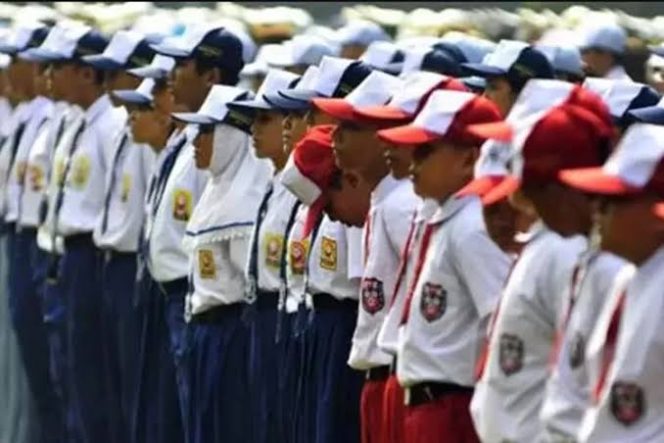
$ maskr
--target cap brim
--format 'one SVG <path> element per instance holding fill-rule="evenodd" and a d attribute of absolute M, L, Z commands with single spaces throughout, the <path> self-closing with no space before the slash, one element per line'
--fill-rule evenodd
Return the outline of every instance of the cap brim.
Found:
<path fill-rule="evenodd" d="M 628 115 L 637 121 L 645 123 L 660 125 L 664 125 L 664 108 L 657 106 L 648 107 L 632 110 L 628 112 Z"/>
<path fill-rule="evenodd" d="M 381 70 L 387 73 L 391 74 L 396 75 L 400 74 L 403 68 L 404 64 L 403 62 L 396 62 L 394 63 L 389 63 L 382 68 Z"/>
<path fill-rule="evenodd" d="M 499 140 L 497 141 L 507 142 L 512 140 L 514 132 L 512 126 L 505 121 L 499 121 L 488 123 L 476 124 L 468 126 L 467 131 L 474 136 L 484 139 Z"/>
<path fill-rule="evenodd" d="M 481 201 L 484 206 L 489 206 L 499 202 L 507 198 L 519 189 L 521 183 L 518 178 L 511 176 L 505 176 L 502 181 L 489 190 L 481 197 Z"/>
<path fill-rule="evenodd" d="M 483 77 L 473 76 L 465 77 L 459 79 L 465 86 L 471 89 L 482 91 L 486 90 L 486 81 Z"/>
<path fill-rule="evenodd" d="M 313 105 L 325 113 L 340 120 L 351 121 L 358 120 L 357 116 L 355 115 L 353 106 L 343 99 L 338 98 L 334 99 L 330 98 L 318 98 L 312 100 Z"/>
<path fill-rule="evenodd" d="M 316 98 L 320 97 L 320 94 L 313 90 L 307 90 L 304 89 L 300 90 L 288 90 L 278 91 L 279 94 L 285 98 L 293 100 L 303 101 L 304 102 L 308 102 Z"/>
<path fill-rule="evenodd" d="M 465 63 L 461 65 L 463 71 L 469 74 L 485 78 L 490 77 L 502 76 L 508 73 L 503 69 L 492 66 L 487 65 L 480 63 Z"/>
<path fill-rule="evenodd" d="M 169 74 L 169 72 L 163 69 L 155 67 L 149 66 L 144 67 L 136 68 L 128 70 L 127 72 L 135 76 L 143 78 L 150 78 L 157 79 L 166 78 Z"/>
<path fill-rule="evenodd" d="M 120 70 L 124 68 L 124 65 L 103 55 L 91 55 L 82 57 L 83 61 L 97 69 L 102 70 Z"/>
<path fill-rule="evenodd" d="M 653 206 L 653 211 L 658 218 L 664 219 L 664 203 L 658 203 Z"/>
<path fill-rule="evenodd" d="M 185 122 L 191 124 L 205 125 L 216 124 L 220 122 L 206 115 L 195 113 L 172 113 L 171 115 L 177 120 Z"/>
<path fill-rule="evenodd" d="M 626 183 L 619 177 L 606 174 L 601 166 L 592 168 L 584 168 L 559 171 L 559 179 L 569 186 L 587 193 L 605 195 L 626 195 L 636 193 L 641 190 Z"/>
<path fill-rule="evenodd" d="M 135 90 L 116 90 L 111 93 L 121 101 L 132 104 L 149 104 L 152 102 L 150 98 L 140 93 Z"/>
<path fill-rule="evenodd" d="M 155 51 L 160 54 L 176 58 L 185 58 L 191 55 L 192 51 L 187 51 L 182 49 L 167 45 L 161 44 L 154 44 L 149 46 Z"/>
<path fill-rule="evenodd" d="M 471 195 L 476 195 L 482 197 L 505 180 L 506 176 L 499 176 L 494 175 L 490 176 L 486 176 L 477 178 L 473 180 L 455 194 L 457 197 L 461 197 Z"/>
<path fill-rule="evenodd" d="M 417 145 L 430 142 L 434 140 L 441 139 L 441 135 L 423 129 L 412 125 L 407 125 L 394 128 L 381 130 L 377 132 L 378 137 L 390 143 L 397 145 Z"/>
<path fill-rule="evenodd" d="M 228 107 L 236 108 L 258 110 L 256 109 L 265 110 L 273 110 L 277 109 L 269 103 L 263 100 L 243 100 L 239 101 L 236 101 L 228 103 Z"/>
<path fill-rule="evenodd" d="M 0 45 L 0 53 L 9 55 L 13 55 L 20 51 L 19 50 L 16 46 L 8 45 Z"/>
<path fill-rule="evenodd" d="M 41 63 L 53 62 L 63 60 L 68 60 L 69 58 L 65 57 L 60 54 L 40 48 L 33 48 L 26 51 L 23 51 L 20 56 L 22 59 L 35 62 L 43 62 Z"/>
<path fill-rule="evenodd" d="M 383 121 L 395 122 L 412 119 L 414 116 L 409 114 L 398 108 L 393 106 L 386 106 L 370 106 L 358 108 L 354 112 L 364 118 Z"/>
<path fill-rule="evenodd" d="M 293 100 L 285 98 L 277 93 L 275 94 L 267 94 L 263 97 L 265 100 L 267 102 L 275 108 L 285 111 L 307 111 L 310 107 L 310 103 L 297 100 Z"/>

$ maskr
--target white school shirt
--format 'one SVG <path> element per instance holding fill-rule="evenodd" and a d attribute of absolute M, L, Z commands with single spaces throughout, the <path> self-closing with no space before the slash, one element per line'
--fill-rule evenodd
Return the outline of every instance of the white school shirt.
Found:
<path fill-rule="evenodd" d="M 357 324 L 354 332 L 348 365 L 355 369 L 362 370 L 390 364 L 392 357 L 378 347 L 377 336 L 389 308 L 389 304 L 397 279 L 402 251 L 406 243 L 415 211 L 420 199 L 414 194 L 411 180 L 396 180 L 389 174 L 378 185 L 371 195 L 371 206 L 363 234 L 363 253 L 365 268 L 360 289 L 360 300 Z"/>
<path fill-rule="evenodd" d="M 408 251 L 402 256 L 406 258 L 405 263 L 400 262 L 400 266 L 404 266 L 401 284 L 394 294 L 388 295 L 391 299 L 387 301 L 389 308 L 388 312 L 380 328 L 377 338 L 378 347 L 385 352 L 393 356 L 397 354 L 399 343 L 399 328 L 401 321 L 406 299 L 408 294 L 409 284 L 413 273 L 415 254 L 417 250 L 427 221 L 435 214 L 439 207 L 438 202 L 431 199 L 420 200 L 417 208 L 416 213 L 411 219 L 411 232 L 408 233 L 411 237 Z"/>
<path fill-rule="evenodd" d="M 359 285 L 363 270 L 361 253 L 362 235 L 362 229 L 346 226 L 339 222 L 332 222 L 326 214 L 321 223 L 309 257 L 309 276 L 307 288 L 307 292 L 313 296 L 319 293 L 326 293 L 340 300 L 349 299 L 358 300 Z"/>
<path fill-rule="evenodd" d="M 664 385 L 661 378 L 664 371 L 664 298 L 661 291 L 664 286 L 664 247 L 660 247 L 652 256 L 639 266 L 624 290 L 616 295 L 624 294 L 624 301 L 615 344 L 615 353 L 597 404 L 590 407 L 585 414 L 579 434 L 579 441 L 584 443 L 597 442 L 615 443 L 622 442 L 639 443 L 664 441 Z M 608 325 L 613 314 L 613 310 L 605 323 L 596 330 L 598 337 L 606 339 Z"/>
<path fill-rule="evenodd" d="M 140 232 L 144 219 L 145 198 L 156 155 L 148 145 L 134 143 L 129 126 L 125 127 L 116 138 L 115 148 L 112 160 L 106 174 L 102 209 L 98 217 L 93 235 L 94 242 L 100 248 L 106 248 L 122 252 L 137 252 Z M 106 231 L 103 231 L 104 213 L 108 198 L 108 214 Z M 109 189 L 113 183 L 113 190 Z"/>
<path fill-rule="evenodd" d="M 40 133 L 43 133 L 48 126 L 48 122 L 53 111 L 53 102 L 46 97 L 40 96 L 33 99 L 29 105 L 28 112 L 30 116 L 26 122 L 25 128 L 16 152 L 10 173 L 7 181 L 7 185 L 5 197 L 5 205 L 6 209 L 5 218 L 6 222 L 16 222 L 22 210 L 22 198 L 27 170 L 29 155 Z"/>
<path fill-rule="evenodd" d="M 150 230 L 147 234 L 149 239 L 149 254 L 148 267 L 153 279 L 158 282 L 167 282 L 187 277 L 191 265 L 188 253 L 182 244 L 185 234 L 187 224 L 208 182 L 209 174 L 205 171 L 197 169 L 195 164 L 193 144 L 187 141 L 180 151 L 165 185 L 163 196 L 152 221 Z M 192 136 L 188 140 L 193 140 Z"/>
<path fill-rule="evenodd" d="M 22 102 L 14 109 L 10 120 L 7 124 L 7 136 L 3 141 L 0 151 L 0 216 L 4 217 L 6 213 L 6 199 L 8 184 L 10 176 L 10 172 L 12 156 L 12 150 L 17 140 L 18 130 L 21 125 L 27 125 L 27 122 L 30 117 L 31 102 Z"/>
<path fill-rule="evenodd" d="M 604 78 L 607 79 L 616 80 L 629 81 L 633 81 L 631 77 L 627 74 L 623 66 L 619 65 L 616 65 L 608 71 Z"/>
<path fill-rule="evenodd" d="M 104 177 L 113 160 L 113 142 L 125 123 L 125 113 L 124 109 L 113 107 L 108 96 L 104 94 L 100 97 L 85 111 L 84 120 L 86 125 L 77 141 L 73 154 L 68 152 L 66 162 L 68 163 L 61 209 L 57 215 L 57 233 L 64 237 L 81 233 L 92 233 L 95 227 L 97 219 L 103 207 L 104 193 Z"/>
<path fill-rule="evenodd" d="M 524 247 L 504 289 L 493 322 L 483 375 L 477 383 L 471 405 L 471 410 L 476 430 L 480 438 L 487 443 L 507 441 L 522 442 L 533 442 L 542 428 L 539 413 L 543 399 L 550 355 L 566 286 L 570 280 L 573 268 L 580 255 L 587 247 L 587 240 L 582 236 L 566 239 L 551 231 L 538 220 L 529 231 L 530 240 Z"/>
<path fill-rule="evenodd" d="M 38 227 L 43 220 L 40 219 L 42 205 L 47 197 L 47 189 L 51 172 L 56 140 L 58 133 L 62 136 L 65 132 L 67 122 L 65 118 L 70 112 L 70 106 L 64 102 L 54 102 L 47 123 L 40 128 L 35 138 L 27 159 L 27 165 L 20 205 L 21 210 L 18 224 L 27 227 Z"/>
<path fill-rule="evenodd" d="M 310 237 L 303 238 L 302 234 L 309 208 L 304 205 L 300 205 L 296 214 L 295 221 L 288 235 L 288 245 L 286 277 L 287 288 L 286 309 L 286 313 L 293 313 L 297 311 L 299 304 L 304 301 L 305 293 L 305 272 L 310 246 Z"/>
<path fill-rule="evenodd" d="M 397 378 L 402 386 L 411 386 L 420 382 L 437 381 L 472 387 L 474 383 L 474 370 L 485 332 L 486 321 L 493 310 L 511 265 L 511 260 L 489 237 L 484 224 L 480 199 L 475 196 L 448 199 L 428 222 L 429 226 L 435 226 L 422 268 L 419 276 L 413 276 L 417 283 L 412 297 L 408 319 L 400 328 L 397 367 Z"/>
<path fill-rule="evenodd" d="M 8 99 L 4 97 L 0 97 L 0 136 L 5 137 L 8 135 L 9 128 L 9 124 L 13 110 L 13 109 Z"/>
<path fill-rule="evenodd" d="M 279 291 L 281 287 L 280 271 L 287 233 L 286 229 L 294 207 L 298 199 L 284 187 L 280 180 L 280 173 L 277 173 L 272 179 L 273 192 L 269 198 L 265 215 L 260 226 L 257 249 L 258 256 L 257 265 L 257 288 L 264 291 Z M 249 259 L 247 265 L 247 276 L 249 272 Z"/>
<path fill-rule="evenodd" d="M 63 134 L 56 146 L 51 146 L 52 153 L 49 161 L 51 165 L 49 171 L 46 171 L 48 179 L 46 192 L 47 210 L 46 217 L 43 223 L 39 226 L 37 237 L 38 246 L 44 251 L 62 253 L 63 249 L 62 237 L 54 234 L 55 222 L 55 206 L 61 183 L 64 179 L 65 164 L 73 141 L 84 119 L 84 113 L 82 109 L 75 105 L 67 105 L 62 114 L 65 124 Z M 52 142 L 55 143 L 55 134 L 52 134 Z M 45 153 L 43 157 L 45 161 L 49 153 Z M 54 124 L 53 131 L 57 129 Z"/>
<path fill-rule="evenodd" d="M 578 431 L 584 411 L 589 406 L 592 387 L 589 382 L 585 357 L 585 349 L 600 313 L 605 305 L 615 277 L 627 263 L 622 259 L 610 253 L 593 250 L 586 252 L 577 264 L 565 294 L 562 315 L 563 319 L 558 331 L 562 335 L 557 358 L 554 364 L 547 384 L 545 396 L 540 414 L 540 418 L 544 426 L 541 442 L 553 442 L 567 438 L 574 438 Z M 565 319 L 569 311 L 569 317 L 565 325 Z"/>

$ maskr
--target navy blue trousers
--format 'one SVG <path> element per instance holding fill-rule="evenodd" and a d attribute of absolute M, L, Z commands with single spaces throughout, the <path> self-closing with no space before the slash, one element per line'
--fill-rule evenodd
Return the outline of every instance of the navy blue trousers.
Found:
<path fill-rule="evenodd" d="M 347 363 L 357 316 L 357 306 L 349 301 L 341 303 L 332 302 L 332 307 L 316 307 L 310 318 L 309 324 L 305 333 L 304 350 L 305 357 L 304 372 L 304 428 L 300 435 L 304 438 L 301 442 L 324 443 L 333 443 L 338 442 L 351 443 L 360 442 L 359 409 L 361 392 L 364 380 L 364 374 L 349 367 Z M 316 298 L 322 295 L 313 295 L 316 306 Z"/>
<path fill-rule="evenodd" d="M 69 409 L 68 416 L 72 442 L 80 443 L 101 443 L 110 442 L 108 417 L 109 413 L 105 387 L 104 354 L 103 350 L 105 345 L 100 329 L 103 303 L 97 266 L 98 252 L 92 241 L 92 236 L 83 234 L 68 238 L 65 243 L 66 251 L 61 260 L 59 273 L 66 300 L 67 359 L 65 379 Z"/>
<path fill-rule="evenodd" d="M 37 248 L 35 229 L 9 233 L 9 246 L 8 257 L 10 257 L 9 276 L 9 299 L 11 316 L 28 381 L 35 403 L 41 426 L 41 442 L 61 442 L 64 436 L 64 418 L 61 404 L 58 398 L 51 376 L 48 335 L 43 319 L 43 296 L 47 263 L 46 255 Z"/>
<path fill-rule="evenodd" d="M 104 358 L 111 439 L 117 443 L 125 443 L 129 441 L 129 426 L 135 382 L 139 344 L 134 306 L 134 295 L 136 288 L 136 278 L 137 256 L 132 253 L 116 253 L 101 251 L 99 263 L 103 306 L 102 315 L 102 330 L 105 354 Z"/>
<path fill-rule="evenodd" d="M 209 443 L 213 442 L 236 443 L 245 443 L 253 441 L 251 403 L 249 396 L 249 330 L 242 318 L 242 305 L 237 304 L 219 308 L 214 308 L 205 314 L 194 317 L 189 325 L 189 348 L 187 354 L 189 362 L 191 395 L 190 409 L 188 415 L 188 443 Z"/>
<path fill-rule="evenodd" d="M 179 401 L 174 360 L 171 351 L 170 333 L 165 314 L 167 303 L 167 298 L 152 279 L 146 274 L 139 276 L 136 290 L 134 308 L 136 312 L 139 347 L 137 362 L 131 420 L 131 443 L 185 443 L 182 420 L 182 413 Z"/>
<path fill-rule="evenodd" d="M 297 408 L 298 404 L 298 383 L 303 362 L 301 333 L 298 328 L 300 324 L 297 321 L 298 313 L 282 313 L 279 338 L 277 346 L 278 356 L 278 401 L 277 412 L 279 442 L 296 442 L 296 430 L 297 422 L 301 413 Z"/>

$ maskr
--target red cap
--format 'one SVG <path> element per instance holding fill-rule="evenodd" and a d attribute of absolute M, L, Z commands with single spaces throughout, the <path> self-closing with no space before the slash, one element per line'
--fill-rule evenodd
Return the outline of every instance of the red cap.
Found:
<path fill-rule="evenodd" d="M 484 176 L 476 178 L 469 183 L 456 193 L 456 197 L 461 197 L 471 195 L 483 196 L 500 184 L 505 179 L 504 175 L 499 176 Z"/>

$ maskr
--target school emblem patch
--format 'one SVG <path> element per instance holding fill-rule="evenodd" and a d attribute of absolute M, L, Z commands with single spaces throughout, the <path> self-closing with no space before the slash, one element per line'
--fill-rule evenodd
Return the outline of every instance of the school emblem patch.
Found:
<path fill-rule="evenodd" d="M 363 309 L 370 314 L 373 315 L 383 309 L 385 305 L 385 299 L 384 295 L 383 282 L 374 278 L 362 279 L 361 298 Z"/>
<path fill-rule="evenodd" d="M 190 192 L 186 190 L 180 189 L 176 189 L 173 195 L 173 218 L 184 222 L 188 221 L 191 215 L 192 209 L 192 196 Z"/>
<path fill-rule="evenodd" d="M 89 179 L 91 167 L 90 160 L 86 155 L 81 155 L 73 160 L 73 164 L 71 170 L 71 186 L 75 188 L 80 190 L 84 188 L 87 184 Z"/>
<path fill-rule="evenodd" d="M 333 271 L 337 271 L 337 242 L 333 239 L 323 236 L 322 239 L 321 250 L 320 263 L 320 267 L 327 270 Z"/>
<path fill-rule="evenodd" d="M 264 242 L 265 254 L 265 265 L 275 268 L 279 268 L 281 262 L 282 254 L 283 236 L 276 234 L 266 234 Z"/>
<path fill-rule="evenodd" d="M 428 322 L 432 322 L 441 318 L 446 311 L 447 301 L 447 292 L 440 284 L 425 283 L 422 288 L 420 307 L 422 315 Z"/>
<path fill-rule="evenodd" d="M 201 278 L 204 279 L 216 279 L 216 268 L 215 264 L 214 255 L 211 250 L 198 250 L 199 273 Z"/>
<path fill-rule="evenodd" d="M 585 353 L 585 342 L 584 337 L 578 332 L 574 334 L 574 335 L 571 341 L 569 351 L 569 362 L 572 369 L 580 367 L 584 359 Z"/>
<path fill-rule="evenodd" d="M 308 252 L 308 240 L 296 241 L 295 240 L 290 243 L 289 259 L 290 259 L 291 272 L 295 275 L 303 275 L 304 273 L 306 263 L 306 259 Z"/>
<path fill-rule="evenodd" d="M 132 179 L 131 175 L 127 174 L 123 174 L 122 178 L 121 189 L 121 201 L 123 202 L 127 202 L 128 200 L 132 185 Z"/>
<path fill-rule="evenodd" d="M 29 185 L 32 191 L 41 191 L 44 187 L 45 183 L 44 182 L 45 176 L 43 170 L 39 166 L 35 165 L 28 166 L 28 175 Z"/>
<path fill-rule="evenodd" d="M 499 361 L 502 372 L 507 376 L 517 373 L 521 370 L 523 365 L 524 347 L 523 340 L 518 336 L 510 334 L 502 334 L 500 338 Z"/>
<path fill-rule="evenodd" d="M 610 401 L 611 411 L 616 420 L 625 426 L 630 426 L 639 420 L 645 411 L 645 401 L 643 391 L 640 386 L 633 383 L 623 382 L 618 381 L 612 385 Z"/>

